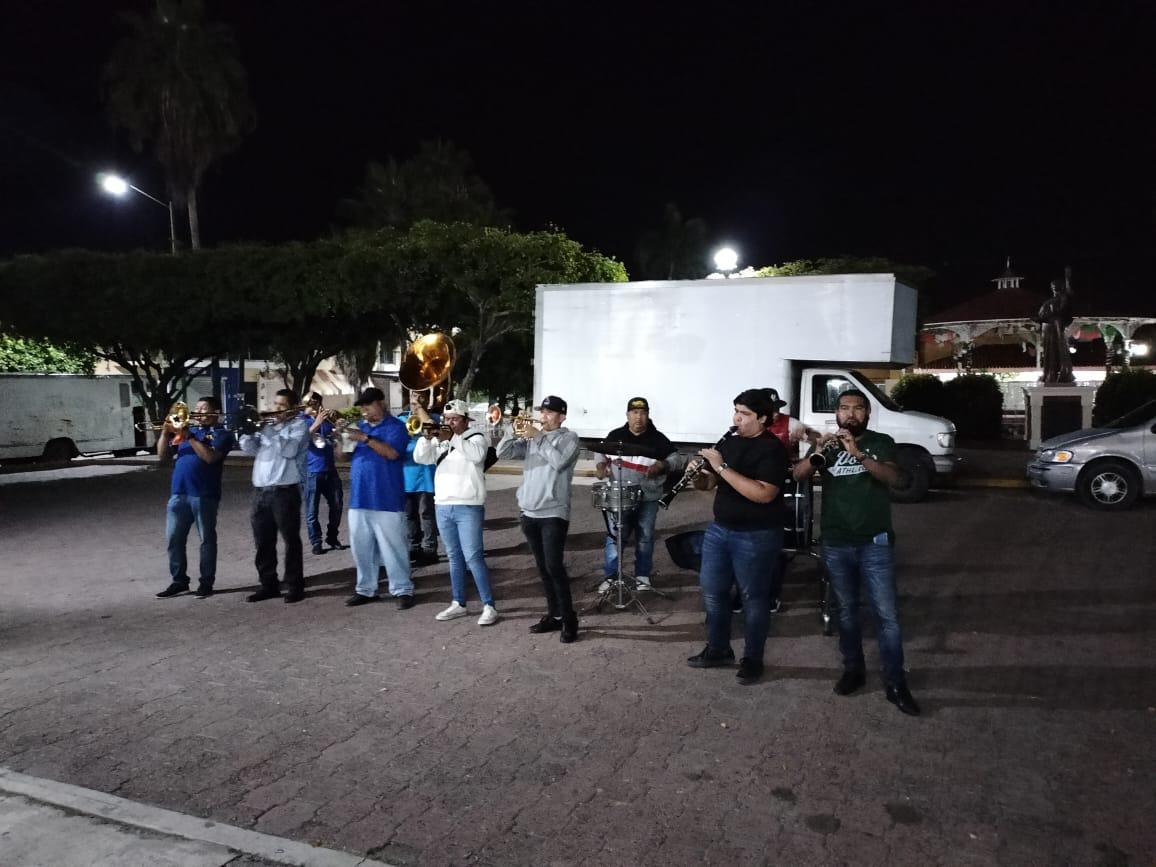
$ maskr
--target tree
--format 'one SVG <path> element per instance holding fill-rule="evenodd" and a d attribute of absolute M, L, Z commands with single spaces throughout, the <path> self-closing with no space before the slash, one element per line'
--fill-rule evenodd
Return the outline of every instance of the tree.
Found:
<path fill-rule="evenodd" d="M 674 203 L 668 203 L 665 207 L 661 224 L 658 228 L 646 232 L 639 241 L 637 252 L 640 274 L 643 279 L 697 279 L 706 275 L 708 268 L 708 230 L 705 222 L 698 218 L 684 219 L 682 213 Z"/>
<path fill-rule="evenodd" d="M 223 25 L 204 22 L 203 0 L 157 0 L 154 14 L 148 18 L 128 12 L 122 15 L 131 32 L 116 45 L 103 73 L 103 92 L 107 110 L 113 125 L 126 131 L 133 147 L 140 152 L 147 142 L 164 171 L 170 197 L 187 208 L 191 248 L 195 250 L 201 247 L 197 193 L 206 170 L 222 156 L 235 149 L 254 124 L 254 111 L 248 92 L 246 76 L 230 29 Z"/>
<path fill-rule="evenodd" d="M 815 275 L 825 274 L 874 273 L 894 273 L 900 281 L 916 289 L 924 288 L 936 275 L 934 271 L 923 266 L 901 264 L 882 257 L 865 257 L 839 256 L 786 262 L 781 264 L 757 269 L 754 275 L 762 277 Z"/>
<path fill-rule="evenodd" d="M 96 356 L 88 350 L 69 346 L 58 346 L 44 339 L 28 338 L 0 333 L 0 372 L 65 373 L 87 375 L 93 375 Z"/>
<path fill-rule="evenodd" d="M 535 288 L 539 283 L 614 282 L 626 280 L 626 271 L 618 261 L 586 250 L 560 232 L 517 233 L 505 230 L 461 224 L 449 225 L 422 221 L 397 240 L 394 286 L 410 299 L 426 299 L 426 327 L 435 325 L 446 331 L 460 327 L 458 367 L 463 371 L 456 384 L 459 392 L 467 395 L 490 347 L 507 336 L 532 332 Z"/>
<path fill-rule="evenodd" d="M 364 228 L 407 228 L 422 220 L 495 226 L 508 224 L 510 216 L 496 205 L 491 190 L 475 172 L 470 155 L 450 142 L 422 142 L 417 155 L 400 164 L 392 157 L 385 163 L 369 162 L 365 181 L 357 198 L 343 201 L 339 210 L 345 222 Z"/>

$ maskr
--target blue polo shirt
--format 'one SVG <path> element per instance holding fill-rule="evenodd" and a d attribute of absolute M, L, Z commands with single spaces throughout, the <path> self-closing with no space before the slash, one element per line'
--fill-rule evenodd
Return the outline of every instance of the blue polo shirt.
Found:
<path fill-rule="evenodd" d="M 405 511 L 405 489 L 403 469 L 403 460 L 387 460 L 376 453 L 366 443 L 357 443 L 351 455 L 351 495 L 350 508 L 392 512 Z M 364 420 L 357 423 L 357 428 L 370 436 L 383 441 L 400 453 L 404 453 L 410 437 L 404 424 L 395 417 L 388 415 L 375 426 Z"/>
<path fill-rule="evenodd" d="M 414 451 L 420 434 L 410 438 L 406 448 L 404 466 L 405 489 L 407 493 L 427 492 L 432 494 L 435 490 L 434 483 L 436 465 L 428 465 L 418 464 L 414 458 Z M 397 418 L 404 423 L 409 419 L 411 413 L 404 413 Z M 441 424 L 440 416 L 436 414 L 430 414 L 435 424 Z"/>
<path fill-rule="evenodd" d="M 226 455 L 236 446 L 234 436 L 224 426 L 216 426 L 210 429 L 200 427 L 187 429 L 185 438 L 175 450 L 175 462 L 171 488 L 171 494 L 206 498 L 219 500 L 221 496 L 221 487 L 224 459 L 211 464 L 202 461 L 189 443 L 188 438 L 193 437 L 204 442 L 209 439 L 208 445 Z"/>
<path fill-rule="evenodd" d="M 307 450 L 307 471 L 310 475 L 336 471 L 334 446 L 328 442 L 320 447 L 316 446 L 313 441 L 317 435 L 327 438 L 336 429 L 330 421 L 324 421 L 315 433 L 309 435 L 310 440 Z M 311 427 L 316 417 L 306 414 L 301 415 Z"/>

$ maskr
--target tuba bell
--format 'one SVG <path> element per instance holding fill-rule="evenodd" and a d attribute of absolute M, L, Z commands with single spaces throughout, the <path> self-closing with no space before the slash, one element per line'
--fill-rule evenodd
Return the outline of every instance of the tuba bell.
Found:
<path fill-rule="evenodd" d="M 402 385 L 411 392 L 429 391 L 428 410 L 433 411 L 449 398 L 449 378 L 456 359 L 456 349 L 452 340 L 448 335 L 440 332 L 432 332 L 416 339 L 408 347 L 399 370 L 399 379 Z"/>

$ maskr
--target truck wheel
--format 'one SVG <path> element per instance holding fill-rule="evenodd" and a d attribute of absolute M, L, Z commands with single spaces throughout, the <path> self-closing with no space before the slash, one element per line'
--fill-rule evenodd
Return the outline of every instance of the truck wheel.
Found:
<path fill-rule="evenodd" d="M 1110 460 L 1102 460 L 1090 464 L 1080 475 L 1077 482 L 1077 491 L 1081 500 L 1090 507 L 1105 510 L 1122 510 L 1130 508 L 1140 495 L 1141 482 L 1139 475 L 1132 466 L 1122 461 Z"/>
<path fill-rule="evenodd" d="M 899 449 L 896 462 L 901 472 L 901 477 L 898 484 L 891 487 L 890 494 L 893 502 L 902 503 L 917 503 L 925 499 L 929 490 L 932 475 L 927 463 L 919 452 L 913 449 Z"/>
<path fill-rule="evenodd" d="M 65 463 L 78 455 L 79 451 L 71 439 L 62 437 L 49 440 L 45 445 L 42 455 L 42 461 L 52 463 Z"/>

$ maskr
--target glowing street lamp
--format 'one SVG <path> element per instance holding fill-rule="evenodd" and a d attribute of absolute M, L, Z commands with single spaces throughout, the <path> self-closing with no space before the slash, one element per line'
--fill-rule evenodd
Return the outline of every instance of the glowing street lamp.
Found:
<path fill-rule="evenodd" d="M 171 254 L 176 255 L 177 251 L 174 214 L 171 200 L 167 202 L 163 201 L 132 184 L 121 176 L 111 173 L 103 173 L 97 176 L 98 183 L 105 192 L 117 198 L 124 197 L 131 190 L 167 209 L 169 217 L 170 239 Z"/>
<path fill-rule="evenodd" d="M 735 270 L 738 264 L 738 254 L 732 247 L 722 247 L 714 253 L 713 260 L 717 269 L 725 275 Z"/>

